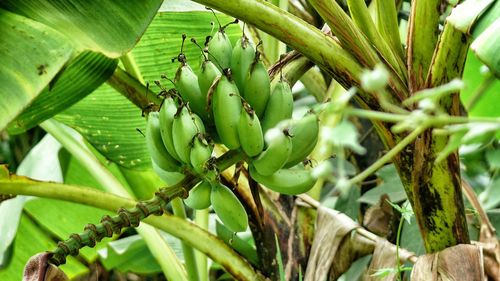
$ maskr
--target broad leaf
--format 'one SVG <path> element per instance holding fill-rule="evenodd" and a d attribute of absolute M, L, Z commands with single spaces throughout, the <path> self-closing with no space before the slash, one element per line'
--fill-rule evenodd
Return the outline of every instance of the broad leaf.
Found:
<path fill-rule="evenodd" d="M 466 106 L 470 104 L 472 100 L 476 98 L 475 94 L 487 78 L 482 73 L 481 68 L 482 64 L 476 56 L 471 52 L 469 52 L 464 70 L 463 79 L 467 87 L 461 91 L 460 96 L 461 100 Z M 494 117 L 498 116 L 498 104 L 500 104 L 500 95 L 497 94 L 500 90 L 500 81 L 497 79 L 484 91 L 470 111 L 469 110 L 469 115 L 474 116 L 487 116 Z"/>
<path fill-rule="evenodd" d="M 59 77 L 54 79 L 33 102 L 30 106 L 26 109 L 10 124 L 8 129 L 10 133 L 14 134 L 23 132 L 33 127 L 72 105 L 89 94 L 109 78 L 116 67 L 117 61 L 106 57 L 101 54 L 87 51 L 80 54 L 70 62 L 68 66 L 59 73 Z"/>
<path fill-rule="evenodd" d="M 66 37 L 57 31 L 47 26 L 4 10 L 0 9 L 0 34 L 2 34 L 2 43 L 0 47 L 0 60 L 2 64 L 0 71 L 0 122 L 0 130 L 4 129 L 7 124 L 12 120 L 36 97 L 58 72 L 72 54 L 72 48 Z"/>
<path fill-rule="evenodd" d="M 90 1 L 74 1 L 68 0 L 46 1 L 12 0 L 2 1 L 1 6 L 16 13 L 23 15 L 53 28 L 66 35 L 78 49 L 87 49 L 102 53 L 111 58 L 117 58 L 129 51 L 136 43 L 149 23 L 155 15 L 162 2 L 161 0 L 132 1 L 132 0 L 115 2 L 94 0 Z M 50 35 L 42 37 L 50 39 Z"/>
<path fill-rule="evenodd" d="M 383 182 L 372 189 L 363 194 L 358 200 L 359 202 L 366 203 L 373 205 L 377 204 L 383 194 L 387 194 L 389 197 L 391 202 L 395 202 L 397 203 L 407 199 L 405 191 L 396 169 L 394 165 L 393 164 L 382 167 L 376 174 Z"/>

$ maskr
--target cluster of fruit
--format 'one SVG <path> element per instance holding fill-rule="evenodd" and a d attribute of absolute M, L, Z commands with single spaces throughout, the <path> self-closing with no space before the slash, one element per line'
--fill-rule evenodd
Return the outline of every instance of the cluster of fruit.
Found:
<path fill-rule="evenodd" d="M 163 91 L 164 101 L 159 112 L 151 112 L 148 117 L 146 137 L 153 164 L 159 175 L 163 172 L 178 173 L 182 177 L 181 169 L 187 168 L 203 180 L 191 191 L 186 204 L 197 209 L 203 209 L 212 205 L 218 216 L 229 229 L 236 232 L 246 229 L 247 217 L 243 206 L 230 189 L 217 180 L 216 169 L 212 164 L 213 142 L 221 143 L 231 150 L 240 149 L 246 156 L 250 175 L 256 181 L 275 191 L 286 194 L 297 194 L 305 192 L 311 188 L 315 181 L 310 172 L 299 164 L 311 153 L 317 143 L 319 127 L 317 116 L 311 111 L 299 120 L 291 120 L 293 109 L 293 99 L 290 85 L 281 76 L 278 81 L 272 83 L 258 51 L 244 35 L 233 48 L 222 26 L 218 31 L 208 39 L 202 51 L 202 64 L 196 73 L 188 64 L 183 52 L 176 58 L 180 63 L 174 80 L 175 90 Z"/>

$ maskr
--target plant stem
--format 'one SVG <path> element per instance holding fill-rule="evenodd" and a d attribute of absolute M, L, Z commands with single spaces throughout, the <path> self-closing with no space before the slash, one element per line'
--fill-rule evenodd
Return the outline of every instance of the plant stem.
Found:
<path fill-rule="evenodd" d="M 182 249 L 183 249 L 185 263 L 188 275 L 190 281 L 198 281 L 199 279 L 196 260 L 193 248 L 181 240 Z M 173 208 L 174 215 L 187 221 L 187 218 L 183 202 L 180 198 L 174 198 L 171 202 L 172 210 Z"/>
<path fill-rule="evenodd" d="M 64 127 L 62 124 L 52 119 L 50 119 L 40 124 L 40 127 L 53 136 L 56 140 L 60 142 L 64 148 L 68 150 L 72 156 L 86 168 L 91 175 L 109 192 L 125 197 L 131 197 L 123 186 L 113 175 L 109 170 L 105 168 L 93 154 L 90 150 L 84 147 L 83 143 L 77 141 L 74 136 L 70 134 L 69 129 Z"/>
<path fill-rule="evenodd" d="M 145 82 L 140 71 L 138 66 L 131 52 L 128 52 L 128 53 L 121 57 L 120 59 L 123 64 L 126 71 L 140 82 L 145 85 Z"/>
<path fill-rule="evenodd" d="M 199 277 L 200 281 L 209 281 L 208 270 L 208 262 L 207 257 L 205 254 L 198 251 L 195 251 L 195 257 L 197 262 L 198 270 Z M 195 213 L 195 223 L 200 227 L 203 229 L 208 230 L 209 222 L 209 208 L 201 210 L 196 210 Z"/>
<path fill-rule="evenodd" d="M 106 169 L 94 155 L 85 147 L 74 138 L 61 124 L 54 120 L 50 119 L 42 123 L 40 126 L 55 138 L 70 152 L 72 156 L 76 158 L 103 187 L 109 192 L 128 198 L 132 197 L 125 188 L 108 169 Z M 166 277 L 172 280 L 178 280 L 187 281 L 184 269 L 170 247 L 166 243 L 159 233 L 155 229 L 146 227 L 138 227 L 137 230 L 146 243 L 148 247 L 159 263 Z M 159 249 L 166 250 L 165 254 L 159 254 Z"/>
<path fill-rule="evenodd" d="M 359 183 L 366 179 L 369 176 L 374 173 L 384 165 L 391 160 L 408 145 L 412 143 L 423 131 L 425 131 L 426 127 L 422 126 L 416 129 L 403 139 L 399 142 L 389 151 L 366 169 L 365 170 L 349 180 L 350 184 L 354 184 Z"/>
<path fill-rule="evenodd" d="M 400 244 L 400 240 L 402 233 L 402 229 L 404 222 L 405 219 L 401 215 L 400 221 L 398 227 L 396 241 L 396 263 L 397 277 L 399 281 L 400 279 L 401 270 L 400 267 L 400 261 L 399 252 Z"/>
<path fill-rule="evenodd" d="M 144 222 L 149 224 L 187 242 L 189 244 L 205 254 L 213 260 L 223 266 L 225 270 L 231 274 L 238 280 L 251 281 L 253 280 L 264 281 L 265 279 L 262 275 L 255 271 L 252 266 L 231 248 L 210 233 L 183 219 L 170 215 L 165 215 L 161 217 L 152 216 L 144 219 Z M 51 183 L 23 180 L 0 180 L 0 193 L 5 194 L 30 195 L 35 196 L 63 200 L 92 206 L 106 210 L 117 211 L 122 207 L 131 208 L 138 204 L 134 200 L 122 197 L 96 190 L 87 188 L 56 183 Z"/>
<path fill-rule="evenodd" d="M 454 116 L 445 115 L 443 116 L 434 116 L 428 115 L 428 124 L 437 127 L 454 124 L 463 124 L 473 122 L 496 123 L 500 123 L 500 118 L 485 117 L 477 116 L 472 117 Z M 380 120 L 386 122 L 395 123 L 404 121 L 411 117 L 410 115 L 389 113 L 377 111 L 367 110 L 355 108 L 348 108 L 344 110 L 344 113 L 348 115 L 355 116 L 372 120 Z"/>
<path fill-rule="evenodd" d="M 275 37 L 306 56 L 328 72 L 340 83 L 347 88 L 353 85 L 359 85 L 359 79 L 362 69 L 355 59 L 336 42 L 330 37 L 324 34 L 315 27 L 267 2 L 262 0 L 248 1 L 250 0 L 235 0 L 231 1 L 211 0 L 196 0 L 194 1 L 211 7 L 254 25 L 261 30 Z"/>
<path fill-rule="evenodd" d="M 154 94 L 146 95 L 147 89 L 143 84 L 128 73 L 119 67 L 117 67 L 112 75 L 106 82 L 116 90 L 123 95 L 138 107 L 142 109 L 146 108 L 151 102 L 158 105 L 161 103 L 161 99 Z"/>

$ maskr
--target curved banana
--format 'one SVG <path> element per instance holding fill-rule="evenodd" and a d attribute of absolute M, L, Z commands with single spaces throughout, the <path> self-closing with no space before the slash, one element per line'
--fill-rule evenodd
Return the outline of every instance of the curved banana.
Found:
<path fill-rule="evenodd" d="M 231 190 L 226 186 L 218 182 L 212 186 L 211 197 L 211 202 L 214 209 L 217 215 L 225 226 L 230 230 L 234 232 L 238 232 L 245 231 L 248 225 L 248 217 L 246 211 L 241 203 Z"/>
<path fill-rule="evenodd" d="M 240 92 L 243 93 L 246 79 L 253 61 L 255 57 L 255 50 L 253 46 L 249 41 L 247 37 L 243 36 L 242 38 L 237 41 L 233 49 L 232 53 L 231 64 L 231 68 L 234 80 Z"/>
<path fill-rule="evenodd" d="M 260 59 L 260 53 L 257 51 L 253 62 L 246 77 L 243 95 L 245 99 L 252 107 L 261 119 L 266 109 L 267 104 L 271 93 L 271 88 L 270 79 L 266 68 L 263 63 Z M 279 101 L 283 103 L 283 100 Z M 287 106 L 283 104 L 282 106 Z"/>
<path fill-rule="evenodd" d="M 202 134 L 198 134 L 194 139 L 192 148 L 190 154 L 190 162 L 192 167 L 195 172 L 199 174 L 203 174 L 205 169 L 205 165 L 212 155 L 213 150 L 213 146 L 208 143 Z"/>
<path fill-rule="evenodd" d="M 176 159 L 172 157 L 166 149 L 163 143 L 160 130 L 160 120 L 158 112 L 150 112 L 148 117 L 146 131 L 146 139 L 147 147 L 151 157 L 152 161 L 162 169 L 166 171 L 173 172 L 179 171 L 181 165 Z"/>
<path fill-rule="evenodd" d="M 208 115 L 206 109 L 206 94 L 202 93 L 198 81 L 198 77 L 187 63 L 181 61 L 181 64 L 177 70 L 174 81 L 175 86 L 185 103 L 189 103 L 189 107 L 197 114 L 201 116 L 204 120 L 208 120 Z"/>
<path fill-rule="evenodd" d="M 210 198 L 211 196 L 211 190 L 212 188 L 210 183 L 206 181 L 202 181 L 196 185 L 189 193 L 189 194 L 188 198 L 183 201 L 191 208 L 199 210 L 208 208 L 211 204 Z"/>
<path fill-rule="evenodd" d="M 237 128 L 241 110 L 241 103 L 238 89 L 231 77 L 230 70 L 226 70 L 224 75 L 220 76 L 212 85 L 209 92 L 209 100 L 211 97 L 211 105 L 214 118 L 214 121 L 218 135 L 224 145 L 230 149 L 236 149 L 240 147 Z"/>
<path fill-rule="evenodd" d="M 289 158 L 286 163 L 284 167 L 287 168 L 294 166 L 303 161 L 314 149 L 316 145 L 318 140 L 319 130 L 319 122 L 315 113 L 309 113 L 299 120 L 293 120 L 290 125 L 290 133 L 292 137 L 292 151 Z"/>
<path fill-rule="evenodd" d="M 267 176 L 271 175 L 283 167 L 286 163 L 289 157 L 292 150 L 292 145 L 290 136 L 287 135 L 287 129 L 282 129 L 274 128 L 266 133 L 266 141 L 268 146 L 266 150 L 264 151 L 251 163 L 255 168 L 261 175 Z"/>
<path fill-rule="evenodd" d="M 197 115 L 190 112 L 186 106 L 183 106 L 177 116 L 175 116 L 172 127 L 173 142 L 175 150 L 183 163 L 190 163 L 190 155 L 193 138 L 199 133 L 204 133 L 205 131 L 203 124 L 200 119 Z"/>
<path fill-rule="evenodd" d="M 293 98 L 291 89 L 287 81 L 282 80 L 277 82 L 272 91 L 272 93 L 267 103 L 264 115 L 261 124 L 264 132 L 276 126 L 280 121 L 291 118 L 293 111 Z"/>
<path fill-rule="evenodd" d="M 208 51 L 210 60 L 215 60 L 216 65 L 220 66 L 221 71 L 230 67 L 231 63 L 232 50 L 232 46 L 230 41 L 223 28 L 221 27 L 212 37 L 208 44 Z"/>
<path fill-rule="evenodd" d="M 206 97 L 208 93 L 210 87 L 217 77 L 221 75 L 220 71 L 214 63 L 209 60 L 204 60 L 201 65 L 198 75 L 198 82 L 201 92 L 204 96 L 205 100 L 205 107 L 206 105 Z"/>
<path fill-rule="evenodd" d="M 290 169 L 281 169 L 277 171 L 273 174 L 269 176 L 265 176 L 261 174 L 251 165 L 249 171 L 252 178 L 256 181 L 263 185 L 272 190 L 283 194 L 294 195 L 300 194 L 306 192 L 311 189 L 314 185 L 316 181 L 311 175 L 310 170 L 300 169 L 296 168 Z"/>
<path fill-rule="evenodd" d="M 238 125 L 238 134 L 242 150 L 250 157 L 253 157 L 261 153 L 264 148 L 264 140 L 262 131 L 259 119 L 255 113 L 248 104 L 245 101 L 241 110 L 241 114 Z"/>
<path fill-rule="evenodd" d="M 159 112 L 159 116 L 161 137 L 164 145 L 171 156 L 180 162 L 180 159 L 176 152 L 174 147 L 172 133 L 172 129 L 174 118 L 179 106 L 175 98 L 171 96 L 167 96 L 164 100 Z"/>
<path fill-rule="evenodd" d="M 169 186 L 172 185 L 179 183 L 180 181 L 184 179 L 185 175 L 183 173 L 177 172 L 171 172 L 161 169 L 153 160 L 152 165 L 153 169 L 157 175 L 161 178 L 163 182 Z"/>

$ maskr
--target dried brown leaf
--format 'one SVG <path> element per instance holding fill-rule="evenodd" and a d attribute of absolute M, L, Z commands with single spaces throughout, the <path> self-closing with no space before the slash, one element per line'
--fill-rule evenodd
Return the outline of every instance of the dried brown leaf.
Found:
<path fill-rule="evenodd" d="M 49 263 L 48 262 L 51 254 L 47 252 L 41 253 L 30 258 L 25 267 L 23 277 L 23 281 L 67 281 L 69 280 L 65 273 L 57 267 Z"/>
<path fill-rule="evenodd" d="M 432 254 L 427 254 L 419 257 L 413 268 L 411 276 L 411 281 L 459 281 L 463 280 L 472 281 L 485 281 L 485 278 L 483 264 L 483 255 L 482 248 L 476 245 L 460 244 Z"/>

